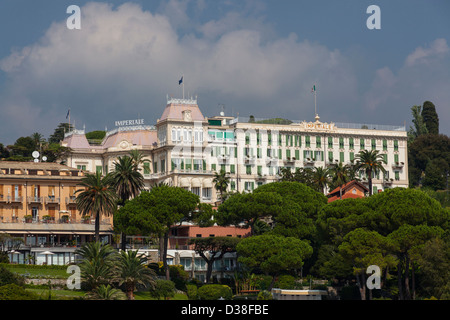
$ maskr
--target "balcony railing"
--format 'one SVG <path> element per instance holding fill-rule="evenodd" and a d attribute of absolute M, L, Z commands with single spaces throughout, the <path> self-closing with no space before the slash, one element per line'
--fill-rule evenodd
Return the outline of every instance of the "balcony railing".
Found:
<path fill-rule="evenodd" d="M 44 200 L 45 204 L 58 204 L 60 203 L 60 199 L 59 197 L 49 196 L 47 198 L 46 196 Z"/>
<path fill-rule="evenodd" d="M 23 201 L 23 197 L 21 196 L 7 196 L 7 202 L 12 203 L 17 202 L 21 202 Z"/>
<path fill-rule="evenodd" d="M 28 198 L 27 196 L 27 201 L 29 204 L 33 203 L 37 203 L 41 204 L 43 201 L 43 197 L 33 196 L 29 196 Z"/>
<path fill-rule="evenodd" d="M 66 204 L 76 204 L 76 196 L 69 196 L 71 197 L 66 197 L 65 200 Z"/>

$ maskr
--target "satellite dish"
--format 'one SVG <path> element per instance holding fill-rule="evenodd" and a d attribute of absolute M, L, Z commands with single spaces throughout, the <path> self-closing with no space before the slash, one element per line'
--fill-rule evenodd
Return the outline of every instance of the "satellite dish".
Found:
<path fill-rule="evenodd" d="M 39 152 L 37 151 L 33 151 L 32 155 L 34 159 L 35 158 L 38 158 L 39 156 Z"/>
<path fill-rule="evenodd" d="M 43 156 L 42 159 L 43 161 L 47 161 L 47 157 L 45 156 Z"/>

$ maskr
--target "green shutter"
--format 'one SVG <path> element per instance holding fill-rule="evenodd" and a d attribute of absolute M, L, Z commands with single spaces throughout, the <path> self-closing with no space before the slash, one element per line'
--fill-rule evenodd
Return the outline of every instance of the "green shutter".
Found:
<path fill-rule="evenodd" d="M 300 160 L 300 154 L 299 150 L 295 150 L 295 156 L 296 160 Z"/>
<path fill-rule="evenodd" d="M 230 173 L 233 174 L 235 173 L 235 166 L 236 165 L 232 164 L 230 166 Z"/>

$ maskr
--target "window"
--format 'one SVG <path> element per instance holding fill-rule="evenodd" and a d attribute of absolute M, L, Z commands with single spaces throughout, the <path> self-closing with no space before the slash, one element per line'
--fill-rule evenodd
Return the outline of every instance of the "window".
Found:
<path fill-rule="evenodd" d="M 398 151 L 398 140 L 394 140 L 394 151 Z"/>
<path fill-rule="evenodd" d="M 261 140 L 261 136 L 259 132 L 257 134 L 257 145 L 260 145 Z"/>
<path fill-rule="evenodd" d="M 246 145 L 250 144 L 250 134 L 246 134 L 245 139 L 245 144 L 248 144 Z"/>
<path fill-rule="evenodd" d="M 386 165 L 388 162 L 388 155 L 387 154 L 383 154 L 383 159 Z"/>
<path fill-rule="evenodd" d="M 262 174 L 262 166 L 258 165 L 260 166 L 257 166 L 257 173 L 260 177 Z"/>
<path fill-rule="evenodd" d="M 329 162 L 332 162 L 333 160 L 333 153 L 334 152 L 330 151 L 328 153 L 328 158 Z"/>
<path fill-rule="evenodd" d="M 364 139 L 360 139 L 360 149 L 365 149 L 365 143 Z"/>
<path fill-rule="evenodd" d="M 333 147 L 333 137 L 328 137 L 328 148 L 332 149 Z"/>
<path fill-rule="evenodd" d="M 349 138 L 349 147 L 351 150 L 354 149 L 354 139 L 353 138 Z"/>
<path fill-rule="evenodd" d="M 231 190 L 235 190 L 236 186 L 236 182 L 233 180 L 229 182 L 231 183 L 230 184 Z"/>
<path fill-rule="evenodd" d="M 80 170 L 86 171 L 86 165 L 77 165 L 77 169 Z"/>
<path fill-rule="evenodd" d="M 150 174 L 150 164 L 149 162 L 145 162 L 143 163 L 144 175 Z"/>
<path fill-rule="evenodd" d="M 399 155 L 398 154 L 394 154 L 394 159 L 395 163 L 398 163 L 399 161 Z"/>
<path fill-rule="evenodd" d="M 268 145 L 270 146 L 272 143 L 272 137 L 271 133 L 268 133 Z"/>
<path fill-rule="evenodd" d="M 383 141 L 383 151 L 387 151 L 387 141 L 385 138 Z"/>
<path fill-rule="evenodd" d="M 102 166 L 96 166 L 96 172 L 100 174 L 102 174 Z"/>
<path fill-rule="evenodd" d="M 400 172 L 398 171 L 394 171 L 395 177 L 395 179 L 396 181 L 400 180 Z"/>
<path fill-rule="evenodd" d="M 216 164 L 211 164 L 211 170 L 214 171 L 216 170 Z"/>
<path fill-rule="evenodd" d="M 230 166 L 230 173 L 233 174 L 235 173 L 235 166 L 236 165 L 232 164 Z"/>
<path fill-rule="evenodd" d="M 202 195 L 203 199 L 207 199 L 207 200 L 211 199 L 212 192 L 211 188 L 203 188 L 202 191 Z"/>
<path fill-rule="evenodd" d="M 291 155 L 291 153 L 289 149 L 287 149 L 286 152 L 286 158 L 289 159 L 290 159 Z"/>
<path fill-rule="evenodd" d="M 254 182 L 245 182 L 245 185 L 244 186 L 246 191 L 253 191 L 254 189 Z"/>
<path fill-rule="evenodd" d="M 354 152 L 350 152 L 350 161 L 354 161 L 355 157 L 354 156 Z"/>
<path fill-rule="evenodd" d="M 375 150 L 376 148 L 376 140 L 375 139 L 371 139 L 371 146 L 372 150 Z"/>
<path fill-rule="evenodd" d="M 252 175 L 251 165 L 247 165 L 246 168 L 246 174 L 250 175 L 251 173 Z"/>
<path fill-rule="evenodd" d="M 298 160 L 300 159 L 300 150 L 295 150 L 295 159 Z"/>
<path fill-rule="evenodd" d="M 198 196 L 200 196 L 200 187 L 192 187 L 191 190 L 191 192 Z"/>
<path fill-rule="evenodd" d="M 278 158 L 281 159 L 282 159 L 282 149 L 278 149 Z"/>
<path fill-rule="evenodd" d="M 305 136 L 305 144 L 307 148 L 310 148 L 310 136 Z"/>
<path fill-rule="evenodd" d="M 342 149 L 344 148 L 344 138 L 340 137 L 342 138 L 339 138 L 339 148 Z"/>
<path fill-rule="evenodd" d="M 344 152 L 340 152 L 340 162 L 344 163 Z"/>
<path fill-rule="evenodd" d="M 321 138 L 320 136 L 316 136 L 316 148 L 321 148 Z"/>

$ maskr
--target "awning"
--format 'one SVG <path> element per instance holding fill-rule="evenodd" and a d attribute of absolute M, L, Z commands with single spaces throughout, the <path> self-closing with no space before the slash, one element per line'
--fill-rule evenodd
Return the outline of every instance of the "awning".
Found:
<path fill-rule="evenodd" d="M 199 179 L 195 178 L 193 179 L 192 179 L 191 183 L 191 187 L 201 187 L 201 183 Z"/>
<path fill-rule="evenodd" d="M 204 179 L 203 182 L 203 188 L 212 188 L 212 180 L 210 179 Z"/>
<path fill-rule="evenodd" d="M 180 187 L 189 187 L 190 185 L 189 180 L 187 178 L 183 178 L 181 179 L 180 180 Z"/>

